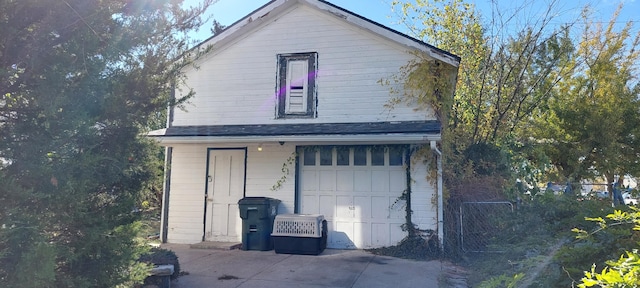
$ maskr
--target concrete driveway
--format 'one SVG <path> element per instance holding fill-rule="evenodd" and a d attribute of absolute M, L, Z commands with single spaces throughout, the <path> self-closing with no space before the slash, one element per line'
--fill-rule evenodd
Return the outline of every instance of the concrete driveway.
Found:
<path fill-rule="evenodd" d="M 267 287 L 425 287 L 438 287 L 438 278 L 446 268 L 446 264 L 439 261 L 416 261 L 376 255 L 360 250 L 338 250 L 328 249 L 318 256 L 277 254 L 273 251 L 216 250 L 210 249 L 192 249 L 189 245 L 163 244 L 163 248 L 172 250 L 179 256 L 181 271 L 189 273 L 171 282 L 172 288 L 201 287 L 244 287 L 248 288 Z"/>

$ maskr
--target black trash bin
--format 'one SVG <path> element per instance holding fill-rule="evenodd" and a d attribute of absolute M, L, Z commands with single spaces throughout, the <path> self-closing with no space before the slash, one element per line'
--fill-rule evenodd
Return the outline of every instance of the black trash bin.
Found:
<path fill-rule="evenodd" d="M 277 214 L 277 208 L 281 201 L 277 199 L 266 197 L 246 197 L 239 200 L 239 206 L 240 216 L 243 222 L 242 229 L 242 250 L 254 250 L 267 251 L 273 249 L 273 242 L 271 238 L 271 234 L 275 217 Z"/>

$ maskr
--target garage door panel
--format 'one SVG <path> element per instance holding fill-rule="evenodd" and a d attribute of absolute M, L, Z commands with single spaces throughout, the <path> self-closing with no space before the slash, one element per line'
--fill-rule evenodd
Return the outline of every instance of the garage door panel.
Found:
<path fill-rule="evenodd" d="M 394 245 L 398 243 L 406 236 L 406 232 L 402 231 L 401 224 L 403 223 L 399 222 L 394 222 L 396 223 L 391 223 L 387 226 L 389 230 L 389 240 L 390 245 Z"/>
<path fill-rule="evenodd" d="M 344 221 L 335 221 L 334 226 L 335 224 L 335 230 L 333 233 L 333 243 L 334 247 L 355 248 L 355 244 L 353 240 L 355 235 L 354 230 L 354 223 L 349 221 L 350 222 Z"/>
<path fill-rule="evenodd" d="M 354 196 L 353 198 L 354 214 L 354 218 L 357 219 L 367 219 L 367 220 L 371 218 L 371 207 L 372 209 L 371 197 L 359 196 Z"/>
<path fill-rule="evenodd" d="M 406 202 L 405 200 L 401 200 L 396 197 L 390 197 L 389 199 L 390 203 L 394 204 L 390 206 L 389 211 L 389 218 L 394 219 L 404 219 L 405 217 Z"/>
<path fill-rule="evenodd" d="M 314 195 L 303 195 L 302 200 L 302 212 L 306 214 L 321 214 L 320 211 L 320 203 L 318 200 L 318 196 Z"/>
<path fill-rule="evenodd" d="M 373 222 L 375 223 L 371 223 L 371 228 L 372 246 L 377 247 L 389 245 L 389 224 L 387 223 L 379 223 Z"/>
<path fill-rule="evenodd" d="M 338 170 L 337 172 L 336 179 L 337 177 L 336 190 L 339 192 L 352 192 L 354 189 L 354 171 L 350 170 Z"/>
<path fill-rule="evenodd" d="M 354 211 L 352 211 L 356 208 L 352 205 L 352 197 L 350 196 L 336 196 L 336 217 L 339 218 L 354 218 Z"/>
<path fill-rule="evenodd" d="M 389 177 L 390 175 L 389 182 L 390 192 L 393 194 L 401 195 L 404 190 L 404 187 L 406 187 L 406 172 L 404 171 L 395 171 L 391 170 L 393 171 L 389 171 Z"/>
<path fill-rule="evenodd" d="M 318 204 L 319 202 L 319 214 L 323 214 L 325 218 L 332 219 L 335 215 L 334 210 L 335 212 L 336 205 L 335 200 L 335 196 L 329 195 L 321 195 L 320 194 Z M 307 213 L 306 211 L 303 213 Z"/>
<path fill-rule="evenodd" d="M 355 192 L 370 192 L 371 190 L 371 171 L 367 170 L 355 170 L 354 173 L 354 188 Z"/>
<path fill-rule="evenodd" d="M 336 171 L 334 170 L 322 170 L 318 172 L 319 174 L 319 191 L 335 191 L 336 183 Z"/>
<path fill-rule="evenodd" d="M 374 192 L 388 192 L 389 190 L 389 171 L 377 171 L 373 170 L 375 171 L 371 171 L 372 177 L 372 184 L 371 191 Z"/>
<path fill-rule="evenodd" d="M 335 229 L 334 224 L 332 220 L 325 219 L 327 223 L 327 241 L 328 247 L 333 247 L 329 245 L 334 242 L 334 235 L 333 231 L 335 231 Z"/>
<path fill-rule="evenodd" d="M 353 228 L 354 228 L 353 237 L 353 241 L 356 246 L 356 247 L 360 247 L 364 248 L 367 247 L 371 247 L 371 231 L 370 226 L 368 222 L 355 222 Z"/>
<path fill-rule="evenodd" d="M 316 171 L 312 170 L 305 170 L 301 173 L 302 175 L 302 190 L 305 191 L 317 191 L 318 187 L 318 180 Z"/>
<path fill-rule="evenodd" d="M 389 198 L 385 196 L 372 196 L 371 199 L 371 209 L 372 213 L 371 218 L 376 219 L 387 219 L 389 215 L 388 216 L 389 206 Z"/>

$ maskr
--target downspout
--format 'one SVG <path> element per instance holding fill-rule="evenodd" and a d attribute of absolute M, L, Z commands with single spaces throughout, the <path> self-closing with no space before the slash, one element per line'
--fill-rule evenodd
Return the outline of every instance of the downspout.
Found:
<path fill-rule="evenodd" d="M 172 151 L 172 147 L 166 147 L 165 150 L 165 178 L 163 190 L 162 208 L 161 215 L 161 227 L 160 235 L 161 243 L 167 243 L 168 229 L 168 217 L 169 209 L 170 183 L 171 173 Z"/>
<path fill-rule="evenodd" d="M 443 204 L 443 195 L 442 162 L 442 153 L 437 147 L 436 141 L 431 141 L 430 144 L 431 149 L 437 153 L 437 210 L 437 222 L 438 230 L 437 228 L 438 238 L 440 242 L 441 251 L 444 251 L 444 230 L 443 213 L 444 209 Z"/>
<path fill-rule="evenodd" d="M 172 153 L 172 147 L 165 147 L 165 154 L 163 190 L 162 207 L 161 214 L 160 237 L 161 243 L 167 243 L 168 233 L 168 223 L 169 205 L 171 182 L 170 183 L 171 175 Z M 173 121 L 174 109 L 173 105 L 167 105 L 167 112 L 166 127 L 171 127 Z M 171 87 L 170 101 L 175 101 L 175 82 L 172 82 Z"/>
<path fill-rule="evenodd" d="M 300 197 L 301 190 L 299 186 L 300 180 L 300 171 L 301 169 L 299 155 L 301 155 L 300 151 L 304 151 L 303 150 L 301 146 L 296 146 L 295 149 L 295 153 L 296 153 L 295 157 L 294 182 L 294 214 L 299 214 L 300 212 L 300 205 L 301 207 L 300 200 L 301 202 Z"/>

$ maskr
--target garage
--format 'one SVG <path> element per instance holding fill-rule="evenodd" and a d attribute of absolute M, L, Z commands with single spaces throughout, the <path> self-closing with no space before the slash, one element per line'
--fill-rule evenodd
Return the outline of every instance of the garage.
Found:
<path fill-rule="evenodd" d="M 401 228 L 405 218 L 405 201 L 399 199 L 406 187 L 405 151 L 407 147 L 403 145 L 377 145 L 375 146 L 312 146 L 298 147 L 299 162 L 298 199 L 301 214 L 323 214 L 328 223 L 328 247 L 338 249 L 371 248 L 395 245 L 407 235 Z"/>

